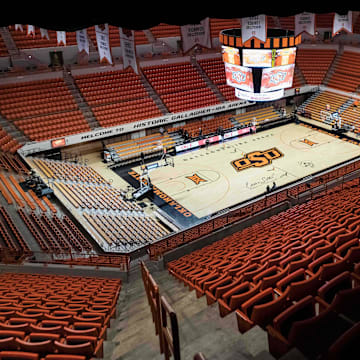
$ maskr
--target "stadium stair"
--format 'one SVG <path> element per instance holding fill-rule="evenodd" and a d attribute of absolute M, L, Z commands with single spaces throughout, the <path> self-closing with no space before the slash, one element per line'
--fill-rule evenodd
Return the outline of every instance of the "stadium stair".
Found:
<path fill-rule="evenodd" d="M 159 287 L 161 295 L 164 295 L 177 314 L 180 335 L 181 359 L 192 359 L 194 354 L 199 351 L 205 354 L 207 359 L 216 360 L 274 360 L 267 350 L 267 334 L 261 328 L 255 327 L 245 334 L 240 334 L 237 329 L 235 317 L 220 318 L 218 314 L 217 305 L 207 306 L 205 299 L 196 299 L 195 291 L 189 291 L 182 283 L 178 282 L 165 270 L 158 270 L 155 264 L 147 263 L 148 269 Z M 130 281 L 123 285 L 120 296 L 119 321 L 111 327 L 109 338 L 112 342 L 111 346 L 112 356 L 108 359 L 115 360 L 150 359 L 157 360 L 163 359 L 164 355 L 160 355 L 158 338 L 155 334 L 155 329 L 140 273 L 140 265 L 135 265 L 129 277 Z M 104 354 L 106 358 L 106 349 Z"/>
<path fill-rule="evenodd" d="M 19 50 L 16 45 L 7 27 L 1 27 L 0 30 L 0 36 L 2 37 L 10 56 L 17 55 L 19 54 Z"/>
<path fill-rule="evenodd" d="M 140 69 L 139 73 L 141 82 L 145 88 L 149 95 L 153 100 L 162 113 L 163 114 L 165 115 L 170 113 L 166 106 L 163 102 L 160 97 L 153 88 L 148 81 L 146 77 Z"/>
<path fill-rule="evenodd" d="M 100 126 L 95 116 L 92 111 L 90 106 L 88 105 L 76 84 L 71 74 L 72 73 L 65 68 L 64 67 L 63 75 L 64 81 L 74 98 L 80 110 L 83 114 L 91 129 L 99 128 Z"/>
<path fill-rule="evenodd" d="M 339 46 L 339 49 L 336 54 L 330 66 L 329 67 L 327 72 L 323 80 L 323 85 L 325 85 L 326 86 L 336 70 L 340 60 L 343 53 L 343 46 Z"/>
<path fill-rule="evenodd" d="M 213 83 L 209 77 L 201 67 L 197 61 L 195 56 L 191 56 L 190 60 L 193 65 L 197 70 L 207 85 L 207 86 L 213 90 L 220 102 L 225 102 L 226 100 L 224 96 L 222 95 L 217 86 Z"/>

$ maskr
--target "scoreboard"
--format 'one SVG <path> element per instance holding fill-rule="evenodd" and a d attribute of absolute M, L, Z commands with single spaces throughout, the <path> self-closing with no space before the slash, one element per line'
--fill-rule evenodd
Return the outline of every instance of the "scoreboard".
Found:
<path fill-rule="evenodd" d="M 229 30 L 223 30 L 220 34 L 220 40 L 222 44 L 222 57 L 224 64 L 227 85 L 231 86 L 235 88 L 235 96 L 242 99 L 256 101 L 267 101 L 279 99 L 284 96 L 284 89 L 292 87 L 294 73 L 296 54 L 296 45 L 300 43 L 300 36 L 294 37 L 291 31 L 277 29 L 273 31 L 269 28 L 266 43 L 261 43 L 257 41 L 248 41 L 242 45 L 241 38 L 241 29 L 231 29 Z"/>

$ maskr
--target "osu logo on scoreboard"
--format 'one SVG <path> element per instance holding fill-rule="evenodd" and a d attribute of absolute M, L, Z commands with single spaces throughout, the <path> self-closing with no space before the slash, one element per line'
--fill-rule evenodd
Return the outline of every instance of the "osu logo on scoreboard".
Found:
<path fill-rule="evenodd" d="M 270 79 L 270 83 L 277 84 L 284 81 L 286 77 L 287 74 L 288 73 L 283 71 L 279 71 L 275 74 L 271 74 Z"/>
<path fill-rule="evenodd" d="M 253 167 L 262 167 L 270 164 L 274 160 L 283 157 L 283 155 L 276 147 L 263 151 L 255 151 L 247 154 L 243 157 L 239 159 L 232 161 L 231 164 L 235 169 L 237 171 L 241 171 L 248 168 Z"/>
<path fill-rule="evenodd" d="M 238 82 L 245 82 L 246 78 L 246 74 L 245 74 L 242 72 L 238 71 L 234 71 L 232 74 L 233 81 L 234 80 Z"/>

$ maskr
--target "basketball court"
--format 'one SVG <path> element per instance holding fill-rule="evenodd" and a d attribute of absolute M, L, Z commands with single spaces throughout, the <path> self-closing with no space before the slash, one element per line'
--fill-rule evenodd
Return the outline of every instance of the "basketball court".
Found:
<path fill-rule="evenodd" d="M 240 203 L 265 193 L 268 185 L 271 187 L 275 181 L 277 187 L 285 185 L 338 164 L 360 156 L 360 146 L 319 130 L 306 126 L 292 123 L 211 146 L 207 149 L 203 148 L 180 154 L 174 157 L 174 167 L 166 166 L 155 168 L 149 171 L 151 181 L 154 186 L 154 194 L 169 204 L 175 204 L 183 209 L 181 214 L 190 213 L 199 219 Z M 128 176 L 138 180 L 141 173 L 140 165 L 128 170 Z"/>

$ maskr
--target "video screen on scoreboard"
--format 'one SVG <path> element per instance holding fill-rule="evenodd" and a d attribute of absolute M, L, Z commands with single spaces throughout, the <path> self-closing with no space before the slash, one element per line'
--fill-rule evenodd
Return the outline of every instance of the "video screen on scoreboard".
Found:
<path fill-rule="evenodd" d="M 243 59 L 242 57 L 243 66 L 256 67 L 260 67 L 262 68 L 267 67 L 271 67 L 272 65 L 272 50 L 270 49 L 243 49 L 242 54 Z"/>
<path fill-rule="evenodd" d="M 279 67 L 267 68 L 262 70 L 262 74 L 260 92 L 267 92 L 291 87 L 293 82 L 294 70 L 295 64 L 289 64 L 291 65 L 277 66 Z"/>
<path fill-rule="evenodd" d="M 231 47 L 226 46 L 222 46 L 222 54 L 223 62 L 235 65 L 241 65 L 240 60 L 240 54 L 239 49 Z"/>
<path fill-rule="evenodd" d="M 286 65 L 295 64 L 296 51 L 296 47 L 291 47 L 293 48 L 273 49 L 272 66 L 274 67 Z"/>
<path fill-rule="evenodd" d="M 247 91 L 253 92 L 254 90 L 253 78 L 252 73 L 252 69 L 246 67 L 225 63 L 225 69 L 226 79 L 227 85 L 240 89 Z"/>

